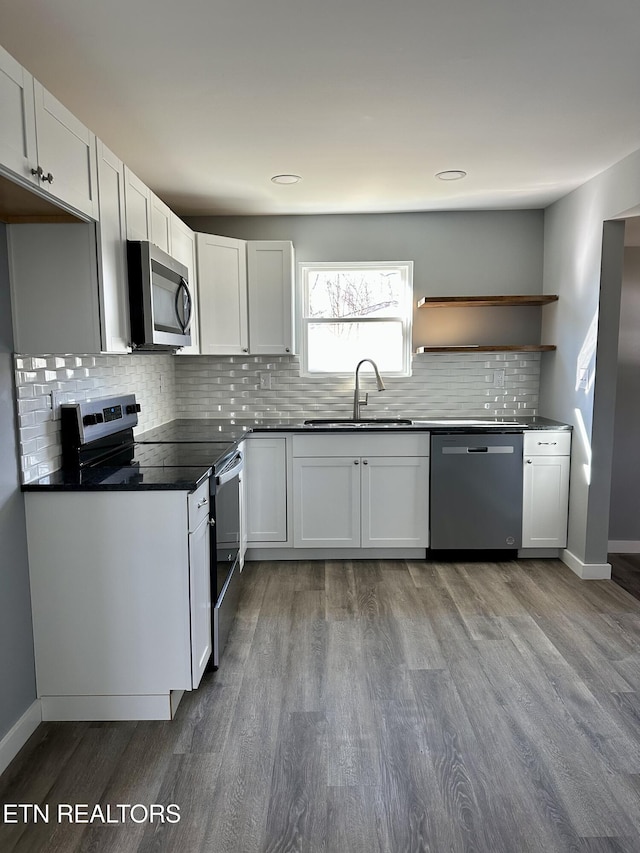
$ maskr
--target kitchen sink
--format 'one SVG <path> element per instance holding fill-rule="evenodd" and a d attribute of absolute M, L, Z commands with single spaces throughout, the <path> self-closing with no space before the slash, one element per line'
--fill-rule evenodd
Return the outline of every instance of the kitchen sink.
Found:
<path fill-rule="evenodd" d="M 412 425 L 412 421 L 409 419 L 396 418 L 388 419 L 381 418 L 363 419 L 357 421 L 353 419 L 329 419 L 312 419 L 303 421 L 305 426 L 330 428 L 355 428 L 378 427 L 389 427 L 405 425 Z"/>

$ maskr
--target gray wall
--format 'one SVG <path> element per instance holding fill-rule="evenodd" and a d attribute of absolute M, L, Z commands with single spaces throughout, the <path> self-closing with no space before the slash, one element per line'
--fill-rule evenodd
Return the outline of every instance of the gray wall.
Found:
<path fill-rule="evenodd" d="M 543 212 L 538 210 L 344 215 L 193 217 L 186 219 L 193 230 L 244 239 L 285 239 L 294 242 L 297 262 L 330 261 L 395 261 L 412 260 L 414 264 L 414 294 L 416 301 L 423 296 L 540 293 L 542 289 L 543 249 Z M 540 311 L 523 308 L 474 308 L 470 309 L 422 309 L 414 314 L 414 344 L 513 343 L 538 343 L 540 332 Z"/>
<path fill-rule="evenodd" d="M 637 207 L 640 202 L 640 150 L 591 180 L 547 209 L 545 217 L 544 291 L 560 293 L 560 300 L 553 308 L 547 309 L 543 322 L 543 338 L 554 339 L 558 345 L 557 352 L 543 361 L 541 370 L 540 409 L 546 415 L 574 424 L 568 550 L 587 565 L 606 563 L 607 553 L 619 319 L 624 230 L 622 223 L 603 223 Z M 587 387 L 579 387 L 580 371 L 586 371 Z"/>
<path fill-rule="evenodd" d="M 0 223 L 0 555 L 0 740 L 36 698 L 32 628 L 29 585 L 24 504 L 23 496 L 19 488 L 18 451 L 14 401 L 12 352 L 13 348 L 5 227 Z"/>
<path fill-rule="evenodd" d="M 638 425 L 640 421 L 640 247 L 627 247 L 624 251 L 624 260 L 619 334 L 611 495 L 609 540 L 640 542 L 640 476 L 640 443 L 638 439 Z"/>

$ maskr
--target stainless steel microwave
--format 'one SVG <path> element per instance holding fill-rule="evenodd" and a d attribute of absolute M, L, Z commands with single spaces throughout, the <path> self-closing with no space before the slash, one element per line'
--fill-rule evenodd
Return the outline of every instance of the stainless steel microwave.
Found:
<path fill-rule="evenodd" d="M 190 326 L 193 312 L 192 296 L 189 288 L 188 268 L 148 241 L 128 241 L 127 247 L 129 295 L 132 347 L 139 350 L 159 350 L 176 349 L 191 344 Z"/>

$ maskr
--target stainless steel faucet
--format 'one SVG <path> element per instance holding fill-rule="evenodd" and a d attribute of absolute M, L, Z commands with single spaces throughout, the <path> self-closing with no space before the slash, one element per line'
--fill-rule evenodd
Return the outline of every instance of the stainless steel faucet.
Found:
<path fill-rule="evenodd" d="M 359 368 L 366 362 L 370 363 L 374 369 L 378 391 L 384 391 L 385 387 L 376 364 L 372 359 L 365 358 L 358 363 L 355 370 L 355 385 L 353 411 L 353 420 L 357 421 L 360 420 L 360 407 L 368 404 L 368 393 L 365 393 L 365 398 L 363 402 L 360 398 L 359 379 Z"/>

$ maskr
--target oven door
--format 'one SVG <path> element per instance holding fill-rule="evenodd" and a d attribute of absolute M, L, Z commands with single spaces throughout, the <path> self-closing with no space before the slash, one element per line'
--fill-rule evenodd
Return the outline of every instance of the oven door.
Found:
<path fill-rule="evenodd" d="M 213 567 L 212 592 L 215 588 L 215 604 L 213 610 L 213 652 L 210 663 L 213 668 L 217 668 L 235 616 L 239 594 L 240 504 L 240 492 L 243 463 L 242 453 L 238 450 L 215 475 L 215 551 L 215 563 Z"/>
<path fill-rule="evenodd" d="M 243 467 L 243 459 L 242 454 L 239 450 L 224 466 L 220 472 L 215 475 L 216 492 L 215 501 L 216 555 L 217 570 L 216 599 L 220 596 L 227 577 L 238 557 L 240 544 L 240 486 Z"/>

